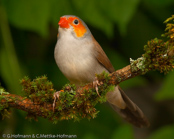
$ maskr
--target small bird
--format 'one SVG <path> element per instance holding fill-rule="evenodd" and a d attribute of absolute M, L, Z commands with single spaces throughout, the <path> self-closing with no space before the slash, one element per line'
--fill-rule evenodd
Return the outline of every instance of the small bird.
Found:
<path fill-rule="evenodd" d="M 64 75 L 69 81 L 79 87 L 81 84 L 93 82 L 95 79 L 95 74 L 99 74 L 104 71 L 110 73 L 115 71 L 110 61 L 103 50 L 99 44 L 95 39 L 87 26 L 83 20 L 76 16 L 72 15 L 65 15 L 61 17 L 58 23 L 59 26 L 58 31 L 58 37 L 54 53 L 55 60 L 59 68 Z M 149 127 L 149 122 L 146 117 L 138 106 L 133 102 L 130 99 L 123 91 L 118 85 L 116 85 L 114 91 L 106 93 L 107 100 L 113 108 L 121 117 L 134 125 L 138 127 Z"/>

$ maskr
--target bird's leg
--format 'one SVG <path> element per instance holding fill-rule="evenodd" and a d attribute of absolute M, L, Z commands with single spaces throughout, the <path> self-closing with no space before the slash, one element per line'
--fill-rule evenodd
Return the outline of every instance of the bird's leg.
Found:
<path fill-rule="evenodd" d="M 100 96 L 98 90 L 98 85 L 100 85 L 99 81 L 98 80 L 96 76 L 93 82 L 93 86 L 95 89 L 98 95 L 99 96 Z"/>
<path fill-rule="evenodd" d="M 53 105 L 53 112 L 54 112 L 56 104 L 56 100 L 59 99 L 60 93 L 64 91 L 62 90 L 55 92 L 53 96 L 54 100 Z"/>

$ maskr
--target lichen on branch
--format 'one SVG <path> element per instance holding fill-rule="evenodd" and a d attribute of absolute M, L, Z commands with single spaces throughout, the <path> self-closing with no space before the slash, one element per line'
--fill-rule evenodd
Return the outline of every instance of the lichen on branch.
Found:
<path fill-rule="evenodd" d="M 136 60 L 134 60 L 130 59 L 131 66 L 132 70 L 132 72 L 141 72 L 139 73 L 144 74 L 147 72 L 151 70 L 157 70 L 161 72 L 161 73 L 165 73 L 165 74 L 172 70 L 174 67 L 174 15 L 171 15 L 173 16 L 169 18 L 163 23 L 166 23 L 166 26 L 165 33 L 161 35 L 164 39 L 163 40 L 161 39 L 156 38 L 149 41 L 147 43 L 144 47 L 144 49 L 145 53 L 141 57 Z M 163 41 L 166 39 L 167 39 L 167 41 Z"/>

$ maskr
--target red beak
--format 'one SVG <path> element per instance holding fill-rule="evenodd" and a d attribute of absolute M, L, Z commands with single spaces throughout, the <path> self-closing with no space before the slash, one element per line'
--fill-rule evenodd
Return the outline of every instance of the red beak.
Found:
<path fill-rule="evenodd" d="M 60 22 L 59 20 L 58 25 L 62 28 L 69 28 L 69 24 L 67 18 L 65 17 L 60 17 Z"/>

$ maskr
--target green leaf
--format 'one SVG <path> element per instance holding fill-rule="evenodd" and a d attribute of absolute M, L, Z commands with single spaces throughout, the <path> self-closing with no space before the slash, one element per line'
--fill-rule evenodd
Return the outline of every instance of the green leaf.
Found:
<path fill-rule="evenodd" d="M 139 0 L 121 0 L 123 1 L 117 0 L 110 0 L 104 1 L 106 0 L 101 0 L 100 2 L 92 0 L 85 0 L 81 1 L 77 0 L 73 0 L 75 8 L 76 6 L 77 11 L 79 11 L 81 15 L 83 15 L 89 23 L 90 23 L 95 27 L 100 29 L 104 31 L 109 37 L 113 35 L 113 25 L 114 21 L 118 26 L 121 33 L 122 34 L 124 34 L 126 31 L 127 24 L 128 24 L 133 15 L 136 10 Z"/>
<path fill-rule="evenodd" d="M 174 139 L 174 126 L 173 125 L 171 126 L 165 126 L 159 129 L 152 133 L 152 135 L 147 139 L 166 139 L 164 138 L 169 139 Z"/>
<path fill-rule="evenodd" d="M 0 15 L 1 13 L 0 20 L 0 33 L 2 37 L 2 39 L 0 38 L 0 58 L 0 74 L 2 78 L 7 85 L 8 90 L 12 91 L 14 93 L 19 94 L 19 92 L 21 89 L 19 82 L 18 82 L 22 75 L 22 70 L 20 69 L 20 65 L 18 61 L 17 55 L 16 54 L 14 45 L 12 39 L 9 26 L 7 19 L 7 17 L 5 9 L 1 6 L 0 7 Z"/>
<path fill-rule="evenodd" d="M 126 32 L 126 28 L 129 22 L 136 10 L 139 3 L 139 0 L 107 0 L 107 2 L 104 0 L 103 0 L 99 3 L 98 3 L 103 10 L 104 14 L 105 14 L 113 21 L 117 24 L 122 35 L 124 35 Z"/>
<path fill-rule="evenodd" d="M 165 79 L 165 80 L 162 87 L 159 91 L 160 92 L 156 93 L 155 98 L 157 100 L 161 100 L 174 99 L 174 92 L 173 94 L 174 86 L 173 84 L 174 80 L 174 72 L 170 72 L 172 73 L 169 73 Z"/>
<path fill-rule="evenodd" d="M 9 1 L 3 0 L 4 5 L 7 11 L 9 20 L 13 25 L 19 28 L 29 30 L 35 31 L 41 35 L 45 37 L 48 33 L 48 26 L 50 21 L 54 23 L 54 25 L 56 25 L 58 21 L 60 16 L 67 14 L 74 14 L 81 17 L 84 21 L 89 23 L 96 28 L 100 29 L 101 30 L 107 34 L 110 38 L 113 34 L 114 26 L 114 22 L 117 24 L 120 30 L 121 34 L 123 34 L 126 32 L 126 28 L 136 9 L 139 2 L 139 0 L 107 0 L 109 1 L 101 0 L 100 2 L 92 0 L 85 0 L 81 1 L 77 0 L 69 1 L 71 0 L 64 0 L 60 1 L 54 0 L 47 1 L 37 0 L 23 1 L 25 0 L 7 0 Z"/>
<path fill-rule="evenodd" d="M 48 27 L 50 12 L 50 1 L 42 0 L 26 0 L 28 1 L 20 0 L 7 0 L 9 1 L 4 0 L 4 5 L 6 9 L 10 23 L 19 28 L 29 30 L 35 31 L 40 34 L 40 35 L 45 36 L 48 34 Z"/>
<path fill-rule="evenodd" d="M 19 92 L 21 89 L 20 85 L 19 84 L 19 80 L 21 76 L 20 71 L 20 69 L 18 69 L 18 64 L 16 67 L 15 64 L 12 63 L 15 62 L 13 63 L 17 62 L 13 59 L 15 57 L 11 57 L 7 54 L 9 53 L 3 49 L 0 49 L 0 64 L 1 62 L 0 69 L 0 73 L 6 84 L 7 82 L 8 86 L 8 89 L 13 92 L 17 94 L 19 94 Z"/>

